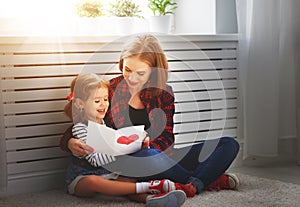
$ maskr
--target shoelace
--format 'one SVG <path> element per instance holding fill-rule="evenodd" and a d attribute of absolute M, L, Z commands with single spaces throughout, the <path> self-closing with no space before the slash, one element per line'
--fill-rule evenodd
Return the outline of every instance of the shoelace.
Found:
<path fill-rule="evenodd" d="M 195 187 L 193 183 L 186 184 L 186 185 L 178 183 L 175 183 L 176 190 L 181 190 L 185 192 L 187 197 L 194 197 L 195 195 L 194 189 Z"/>

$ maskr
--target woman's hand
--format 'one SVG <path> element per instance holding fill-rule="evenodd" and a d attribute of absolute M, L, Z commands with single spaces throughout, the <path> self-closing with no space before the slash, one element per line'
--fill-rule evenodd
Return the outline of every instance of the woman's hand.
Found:
<path fill-rule="evenodd" d="M 80 157 L 85 155 L 93 153 L 94 149 L 80 140 L 79 139 L 71 138 L 68 142 L 68 147 L 74 156 Z"/>
<path fill-rule="evenodd" d="M 144 136 L 145 136 L 142 143 L 142 149 L 149 149 L 150 147 L 149 142 L 150 144 L 149 140 L 150 140 L 146 132 L 145 131 Z"/>

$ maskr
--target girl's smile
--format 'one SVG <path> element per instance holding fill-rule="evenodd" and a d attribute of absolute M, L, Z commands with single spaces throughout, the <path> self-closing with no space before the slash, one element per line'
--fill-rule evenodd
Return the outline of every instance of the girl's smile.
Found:
<path fill-rule="evenodd" d="M 106 88 L 98 88 L 93 91 L 90 96 L 85 102 L 84 106 L 85 116 L 87 120 L 96 121 L 94 122 L 102 123 L 103 121 L 103 119 L 108 109 L 109 104 L 108 97 L 108 89 Z"/>

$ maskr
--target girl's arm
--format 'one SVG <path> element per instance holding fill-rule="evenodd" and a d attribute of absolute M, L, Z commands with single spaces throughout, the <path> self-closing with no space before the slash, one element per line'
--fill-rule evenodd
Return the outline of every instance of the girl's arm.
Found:
<path fill-rule="evenodd" d="M 84 155 L 92 153 L 94 150 L 93 148 L 88 145 L 87 145 L 79 139 L 75 139 L 72 134 L 72 127 L 74 126 L 72 126 L 68 128 L 63 135 L 60 140 L 60 148 L 64 151 L 69 152 L 76 156 L 84 156 Z"/>
<path fill-rule="evenodd" d="M 107 164 L 112 162 L 116 160 L 114 156 L 109 155 L 101 153 L 93 152 L 95 153 L 88 154 L 85 156 L 84 157 L 91 165 L 95 167 L 99 167 Z M 79 123 L 75 125 L 74 125 L 72 129 L 72 134 L 83 142 L 86 143 L 87 135 L 87 127 L 85 124 Z"/>

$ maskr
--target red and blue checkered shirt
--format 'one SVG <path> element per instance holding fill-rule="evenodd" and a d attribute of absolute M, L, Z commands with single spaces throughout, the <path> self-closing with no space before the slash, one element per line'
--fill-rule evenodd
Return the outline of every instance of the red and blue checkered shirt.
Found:
<path fill-rule="evenodd" d="M 148 115 L 151 126 L 147 129 L 148 135 L 150 138 L 150 147 L 163 151 L 173 145 L 174 142 L 173 125 L 174 127 L 173 118 L 175 110 L 174 99 L 174 95 L 171 86 L 167 85 L 160 95 L 156 96 L 152 96 L 149 91 L 150 83 L 149 81 L 145 84 L 146 88 L 141 91 L 140 97 Z M 131 97 L 128 86 L 122 75 L 117 77 L 112 79 L 111 78 L 110 83 L 109 96 L 110 106 L 106 115 L 105 120 L 105 124 L 110 127 L 117 129 L 124 127 L 126 119 L 129 115 L 128 107 L 128 103 Z"/>

